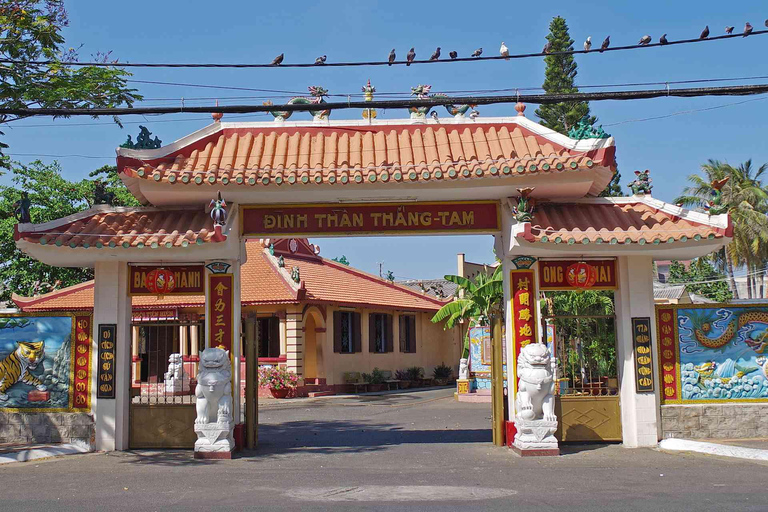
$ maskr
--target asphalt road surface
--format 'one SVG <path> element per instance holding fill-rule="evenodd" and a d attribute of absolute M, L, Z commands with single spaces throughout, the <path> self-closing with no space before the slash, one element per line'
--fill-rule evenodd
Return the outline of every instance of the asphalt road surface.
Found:
<path fill-rule="evenodd" d="M 693 454 L 665 453 L 651 449 L 626 449 L 618 445 L 582 445 L 565 447 L 562 457 L 520 459 L 507 449 L 491 446 L 490 404 L 459 404 L 452 399 L 452 390 L 435 390 L 372 397 L 340 397 L 272 402 L 261 407 L 260 449 L 230 461 L 195 461 L 189 451 L 90 454 L 0 466 L 0 510 L 19 511 L 163 510 L 168 511 L 261 510 L 341 511 L 382 510 L 465 511 L 654 511 L 768 511 L 768 464 Z"/>

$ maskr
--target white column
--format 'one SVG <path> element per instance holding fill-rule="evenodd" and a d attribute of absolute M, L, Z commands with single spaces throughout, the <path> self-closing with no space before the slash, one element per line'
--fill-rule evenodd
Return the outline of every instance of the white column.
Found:
<path fill-rule="evenodd" d="M 286 314 L 287 360 L 287 368 L 293 371 L 298 375 L 301 380 L 304 376 L 304 334 L 302 331 L 303 325 L 303 315 L 300 305 L 289 309 Z"/>
<path fill-rule="evenodd" d="M 94 306 L 93 329 L 94 338 L 93 342 L 92 401 L 92 411 L 95 421 L 95 449 L 104 451 L 125 450 L 129 449 L 129 413 L 131 378 L 131 300 L 128 294 L 128 265 L 124 262 L 96 262 L 95 267 Z M 115 361 L 116 379 L 115 383 L 116 399 L 96 399 L 98 359 L 98 347 L 96 338 L 100 324 L 117 324 Z"/>
<path fill-rule="evenodd" d="M 192 356 L 199 356 L 199 340 L 198 332 L 199 330 L 198 325 L 190 325 L 190 343 L 191 341 L 190 354 Z"/>
<path fill-rule="evenodd" d="M 652 256 L 625 256 L 618 259 L 619 287 L 615 294 L 616 316 L 617 356 L 618 375 L 620 386 L 620 400 L 623 443 L 627 447 L 655 446 L 659 438 L 660 412 L 657 393 L 660 385 L 658 375 L 655 376 L 656 393 L 637 393 L 635 387 L 635 368 L 631 317 L 651 317 L 652 354 L 657 354 L 657 345 L 654 312 Z M 654 360 L 654 368 L 658 362 Z"/>

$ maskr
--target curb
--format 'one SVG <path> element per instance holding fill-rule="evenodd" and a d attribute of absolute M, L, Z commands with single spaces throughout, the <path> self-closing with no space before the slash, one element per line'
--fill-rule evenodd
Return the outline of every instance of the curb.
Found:
<path fill-rule="evenodd" d="M 78 443 L 64 444 L 59 445 L 17 450 L 12 452 L 0 453 L 0 465 L 21 462 L 25 462 L 33 460 L 60 456 L 67 455 L 88 453 L 92 451 L 89 445 Z"/>
<path fill-rule="evenodd" d="M 768 461 L 768 450 L 764 450 L 758 449 L 704 442 L 673 438 L 662 440 L 659 444 L 659 449 L 670 451 L 689 451 L 712 455 L 759 461 Z"/>

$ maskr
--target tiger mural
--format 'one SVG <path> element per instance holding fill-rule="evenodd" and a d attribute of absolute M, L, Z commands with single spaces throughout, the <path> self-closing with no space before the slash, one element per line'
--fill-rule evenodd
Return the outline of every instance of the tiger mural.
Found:
<path fill-rule="evenodd" d="M 23 341 L 17 341 L 18 347 L 0 362 L 0 402 L 8 401 L 9 396 L 5 393 L 9 388 L 20 381 L 33 386 L 40 391 L 45 391 L 47 388 L 39 379 L 30 373 L 30 370 L 36 369 L 40 363 L 45 358 L 44 345 L 44 341 L 31 342 Z"/>

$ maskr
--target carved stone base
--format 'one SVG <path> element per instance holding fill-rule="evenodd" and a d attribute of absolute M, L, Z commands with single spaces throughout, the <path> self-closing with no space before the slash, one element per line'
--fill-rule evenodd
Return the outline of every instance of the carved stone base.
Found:
<path fill-rule="evenodd" d="M 515 418 L 516 435 L 512 447 L 515 452 L 523 456 L 559 455 L 559 446 L 554 434 L 557 429 L 557 421 L 535 420 L 523 420 L 519 418 Z"/>
<path fill-rule="evenodd" d="M 194 431 L 198 437 L 194 447 L 195 454 L 195 458 L 229 459 L 235 447 L 233 432 L 235 426 L 234 422 L 221 423 L 195 424 Z"/>
<path fill-rule="evenodd" d="M 171 393 L 187 393 L 191 390 L 190 380 L 187 378 L 183 379 L 171 379 L 165 381 L 165 392 L 170 394 Z"/>

